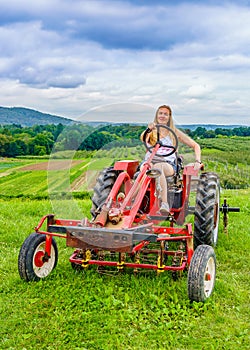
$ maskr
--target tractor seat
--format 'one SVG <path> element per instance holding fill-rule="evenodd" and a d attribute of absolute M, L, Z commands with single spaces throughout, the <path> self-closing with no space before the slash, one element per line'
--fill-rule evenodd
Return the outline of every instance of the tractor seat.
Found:
<path fill-rule="evenodd" d="M 173 184 L 177 183 L 177 180 L 180 179 L 180 173 L 183 168 L 184 168 L 183 163 L 183 157 L 181 156 L 177 156 L 176 161 L 176 167 L 177 169 L 174 175 L 167 177 L 166 176 L 167 182 L 167 183 L 171 185 L 171 184 L 175 185 Z M 140 171 L 140 166 L 143 164 L 141 163 L 138 167 L 136 172 L 135 173 L 133 177 L 133 179 L 134 181 L 137 177 Z"/>
<path fill-rule="evenodd" d="M 177 169 L 174 175 L 166 177 L 167 182 L 170 186 L 176 184 L 177 182 L 181 177 L 181 172 L 183 169 L 184 168 L 183 163 L 183 157 L 181 156 L 177 156 L 176 161 L 176 169 Z"/>

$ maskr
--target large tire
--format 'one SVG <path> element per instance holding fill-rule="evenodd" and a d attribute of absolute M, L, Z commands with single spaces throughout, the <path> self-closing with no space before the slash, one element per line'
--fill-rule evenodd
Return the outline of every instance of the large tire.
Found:
<path fill-rule="evenodd" d="M 220 191 L 219 180 L 217 174 L 210 172 L 201 174 L 199 183 L 197 189 L 196 202 L 194 216 L 195 216 L 194 223 L 194 249 L 201 244 L 205 244 L 213 246 L 216 246 L 218 238 L 219 221 L 220 207 Z"/>
<path fill-rule="evenodd" d="M 45 247 L 46 235 L 37 233 L 33 233 L 27 237 L 22 246 L 19 253 L 18 260 L 18 268 L 20 277 L 26 281 L 37 281 L 48 276 L 55 267 L 56 267 L 58 259 L 58 251 L 56 241 L 52 237 L 51 253 L 50 257 L 45 258 Z"/>
<path fill-rule="evenodd" d="M 100 211 L 107 198 L 119 174 L 119 171 L 114 170 L 113 166 L 108 168 L 104 169 L 99 175 L 96 181 L 96 184 L 93 190 L 94 192 L 93 196 L 92 197 L 92 201 L 91 214 L 94 219 Z"/>
<path fill-rule="evenodd" d="M 212 294 L 214 288 L 216 273 L 216 259 L 215 255 L 214 250 L 211 246 L 205 245 L 200 245 L 194 252 L 189 268 L 188 275 L 188 294 L 190 301 L 203 302 Z"/>

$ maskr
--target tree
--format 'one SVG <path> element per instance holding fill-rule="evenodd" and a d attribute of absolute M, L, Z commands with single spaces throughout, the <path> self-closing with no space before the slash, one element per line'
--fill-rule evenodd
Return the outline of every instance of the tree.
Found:
<path fill-rule="evenodd" d="M 101 148 L 105 145 L 112 142 L 113 141 L 118 139 L 119 138 L 115 135 L 112 135 L 106 131 L 97 131 L 95 132 L 90 134 L 81 144 L 79 148 L 81 150 L 97 150 Z"/>
<path fill-rule="evenodd" d="M 0 137 L 0 156 L 5 157 L 6 155 L 6 147 L 9 142 L 10 142 L 9 140 L 9 136 L 7 136 L 3 134 L 1 134 Z"/>
<path fill-rule="evenodd" d="M 37 145 L 35 145 L 34 148 L 34 155 L 42 156 L 47 154 L 47 151 L 45 146 Z"/>
<path fill-rule="evenodd" d="M 204 136 L 207 130 L 205 129 L 207 128 L 201 127 L 197 127 L 194 132 L 194 136 L 202 138 L 204 138 Z"/>
<path fill-rule="evenodd" d="M 232 130 L 230 129 L 220 128 L 216 128 L 215 130 L 215 134 L 218 135 L 227 136 L 231 136 L 232 134 Z"/>
<path fill-rule="evenodd" d="M 203 135 L 204 138 L 215 138 L 216 137 L 215 132 L 214 130 L 206 130 L 206 131 Z"/>

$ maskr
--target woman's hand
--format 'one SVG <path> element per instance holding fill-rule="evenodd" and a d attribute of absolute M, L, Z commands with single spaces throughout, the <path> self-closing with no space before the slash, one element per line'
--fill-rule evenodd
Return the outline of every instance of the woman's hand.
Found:
<path fill-rule="evenodd" d="M 202 162 L 198 161 L 195 161 L 194 166 L 194 170 L 200 170 L 203 166 Z"/>
<path fill-rule="evenodd" d="M 153 129 L 155 129 L 155 123 L 149 123 L 148 126 L 148 130 L 149 128 L 152 132 Z"/>

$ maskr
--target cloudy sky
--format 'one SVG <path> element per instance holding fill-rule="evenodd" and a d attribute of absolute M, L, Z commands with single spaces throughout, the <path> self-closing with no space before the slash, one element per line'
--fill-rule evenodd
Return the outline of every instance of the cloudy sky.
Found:
<path fill-rule="evenodd" d="M 9 107 L 20 106 L 75 119 L 101 120 L 110 121 L 147 122 L 158 105 L 168 104 L 172 107 L 176 123 L 189 124 L 194 123 L 239 124 L 250 125 L 250 1 L 245 0 L 233 1 L 224 1 L 138 0 L 12 0 L 0 0 L 0 83 L 1 89 L 0 106 Z"/>

